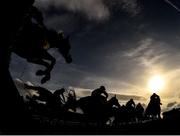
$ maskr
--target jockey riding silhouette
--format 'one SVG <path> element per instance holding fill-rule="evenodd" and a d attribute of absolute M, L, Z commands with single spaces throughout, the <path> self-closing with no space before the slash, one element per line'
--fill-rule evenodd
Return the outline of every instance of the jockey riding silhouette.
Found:
<path fill-rule="evenodd" d="M 72 101 L 76 101 L 76 94 L 74 90 L 70 90 L 68 94 L 68 100 Z"/>
<path fill-rule="evenodd" d="M 75 112 L 76 112 L 76 106 L 73 105 L 76 105 L 76 95 L 75 90 L 69 90 L 66 103 L 65 107 L 65 111 L 68 111 L 66 110 L 71 109 Z"/>
<path fill-rule="evenodd" d="M 152 93 L 154 94 L 150 97 L 150 102 L 153 104 L 162 105 L 160 98 L 156 93 Z"/>
<path fill-rule="evenodd" d="M 155 118 L 159 118 L 160 120 L 161 116 L 160 113 L 161 115 L 161 109 L 160 105 L 162 105 L 160 98 L 156 93 L 152 93 L 154 94 L 150 97 L 150 101 L 146 109 L 145 115 L 148 116 Z"/>
<path fill-rule="evenodd" d="M 93 102 L 94 104 L 92 105 L 102 105 L 103 103 L 103 105 L 107 102 L 108 94 L 106 91 L 106 88 L 104 86 L 100 86 L 100 87 L 92 91 L 91 96 L 92 100 L 93 98 Z"/>
<path fill-rule="evenodd" d="M 27 60 L 28 62 L 40 65 L 42 65 L 47 69 L 43 70 L 38 70 L 36 73 L 37 76 L 43 76 L 41 80 L 42 84 L 46 82 L 51 79 L 51 74 L 50 74 L 53 68 L 56 63 L 56 59 L 47 51 L 51 48 L 56 48 L 58 51 L 60 53 L 67 63 L 71 63 L 72 59 L 69 51 L 70 51 L 71 47 L 69 41 L 69 36 L 65 37 L 64 37 L 63 33 L 59 33 L 52 29 L 47 29 L 43 22 L 43 17 L 41 13 L 37 8 L 32 5 L 28 7 L 28 11 L 27 12 L 23 17 L 22 22 L 14 38 L 13 44 L 11 46 L 11 51 L 15 53 L 19 56 Z"/>
<path fill-rule="evenodd" d="M 91 96 L 94 97 L 100 97 L 105 96 L 106 100 L 108 97 L 108 92 L 107 94 L 106 90 L 104 86 L 100 86 L 100 88 L 98 88 L 92 91 Z"/>
<path fill-rule="evenodd" d="M 32 4 L 33 5 L 29 6 L 28 12 L 25 16 L 23 21 L 25 21 L 22 23 L 26 23 L 24 24 L 32 22 L 36 22 L 36 24 L 41 25 L 43 27 L 44 27 L 43 18 L 43 16 L 41 12 L 37 7 L 33 6 L 34 2 L 34 0 L 32 0 Z"/>
<path fill-rule="evenodd" d="M 126 103 L 126 107 L 131 107 L 135 108 L 135 103 L 133 99 L 131 99 Z"/>
<path fill-rule="evenodd" d="M 127 111 L 124 113 L 128 114 L 125 116 L 127 116 L 127 120 L 131 122 L 131 121 L 135 121 L 135 105 L 136 107 L 134 100 L 132 99 L 130 99 L 126 104 L 125 110 Z"/>
<path fill-rule="evenodd" d="M 62 88 L 57 90 L 53 93 L 53 97 L 56 102 L 58 102 L 58 100 L 61 104 L 64 103 L 65 103 L 65 99 L 64 94 L 65 90 L 66 89 Z"/>

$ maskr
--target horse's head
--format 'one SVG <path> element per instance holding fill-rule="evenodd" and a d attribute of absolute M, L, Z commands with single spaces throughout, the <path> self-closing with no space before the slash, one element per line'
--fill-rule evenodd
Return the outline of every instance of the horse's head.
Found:
<path fill-rule="evenodd" d="M 59 41 L 58 39 L 59 42 L 57 47 L 59 52 L 60 52 L 65 59 L 65 60 L 67 63 L 71 63 L 72 62 L 72 58 L 70 54 L 71 45 L 70 44 L 69 40 L 69 36 L 65 37 L 63 33 L 58 33 L 58 37 Z"/>

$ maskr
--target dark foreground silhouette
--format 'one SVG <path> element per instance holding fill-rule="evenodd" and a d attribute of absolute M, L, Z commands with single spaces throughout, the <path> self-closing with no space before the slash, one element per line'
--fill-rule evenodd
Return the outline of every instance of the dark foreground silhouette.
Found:
<path fill-rule="evenodd" d="M 46 75 L 42 78 L 41 83 L 44 83 L 50 79 L 50 73 L 54 66 L 56 62 L 56 59 L 50 55 L 47 51 L 47 49 L 53 48 L 57 48 L 59 52 L 65 59 L 66 63 L 71 63 L 72 61 L 71 55 L 69 54 L 70 48 L 69 37 L 65 38 L 63 34 L 64 33 L 58 33 L 55 31 L 46 29 L 45 26 L 41 26 L 40 24 L 36 24 L 30 21 L 28 21 L 18 33 L 16 37 L 11 50 L 21 57 L 26 59 L 29 62 L 45 66 L 47 68 L 44 70 L 38 70 L 35 74 L 39 76 Z M 50 65 L 48 62 L 46 61 L 50 61 Z"/>
<path fill-rule="evenodd" d="M 33 96 L 28 98 L 28 100 L 24 102 L 26 109 L 31 115 L 31 119 L 35 122 L 36 126 L 36 130 L 32 129 L 28 134 L 92 134 L 179 134 L 180 116 L 180 110 L 174 109 L 171 111 L 163 113 L 163 118 L 159 118 L 158 115 L 155 118 L 153 113 L 146 116 L 145 112 L 147 112 L 148 105 L 145 111 L 143 107 L 140 102 L 136 105 L 132 98 L 124 105 L 120 105 L 116 96 L 110 98 L 106 97 L 108 94 L 105 90 L 105 88 L 102 89 L 101 87 L 92 91 L 92 96 L 87 96 L 77 99 L 76 95 L 74 90 L 65 90 L 64 88 L 56 90 L 53 94 L 45 88 L 37 86 L 32 86 L 24 85 L 29 89 L 33 89 L 38 91 L 38 95 Z M 152 98 L 155 95 L 152 95 L 149 103 L 156 101 L 156 99 Z M 151 107 L 152 110 L 156 109 L 156 105 Z M 96 95 L 94 95 L 94 91 L 99 93 Z M 83 112 L 77 112 L 80 108 Z M 63 96 L 66 91 L 67 95 Z"/>
<path fill-rule="evenodd" d="M 59 52 L 64 58 L 67 63 L 71 63 L 72 61 L 71 55 L 69 53 L 71 47 L 69 41 L 69 36 L 65 38 L 63 33 L 58 33 L 54 30 L 50 30 L 46 28 L 46 27 L 43 23 L 43 18 L 40 11 L 35 7 L 33 5 L 29 7 L 29 12 L 26 13 L 26 16 L 23 17 L 22 24 L 16 33 L 16 34 L 13 41 L 11 51 L 14 52 L 21 57 L 26 59 L 29 62 L 45 66 L 47 68 L 44 70 L 38 70 L 35 74 L 39 76 L 46 75 L 42 78 L 41 83 L 44 83 L 50 79 L 50 73 L 54 66 L 56 62 L 56 59 L 50 55 L 47 51 L 48 49 L 53 48 L 57 48 Z M 36 20 L 33 23 L 32 19 Z M 50 63 L 46 62 L 50 60 Z"/>
<path fill-rule="evenodd" d="M 43 23 L 43 19 L 41 13 L 37 8 L 33 6 L 35 0 L 17 0 L 11 1 L 3 1 L 3 8 L 7 10 L 2 11 L 2 25 L 4 29 L 1 31 L 3 36 L 0 47 L 0 70 L 1 80 L 0 84 L 1 88 L 0 93 L 0 105 L 1 109 L 0 124 L 0 131 L 3 133 L 21 133 L 25 132 L 27 133 L 37 129 L 36 123 L 31 118 L 31 116 L 27 110 L 26 112 L 26 108 L 18 91 L 15 86 L 9 71 L 9 66 L 11 53 L 14 52 L 20 56 L 27 59 L 30 62 L 36 63 L 42 65 L 44 65 L 47 69 L 43 71 L 41 70 L 36 73 L 38 75 L 44 75 L 44 76 L 41 82 L 43 83 L 50 79 L 50 73 L 55 63 L 55 59 L 46 52 L 46 46 L 48 41 L 50 47 L 56 47 L 69 64 L 72 60 L 72 59 L 69 53 L 70 47 L 69 43 L 68 38 L 65 38 L 62 34 L 58 34 L 57 32 L 49 30 L 45 27 Z M 50 64 L 43 61 L 44 60 L 49 60 Z M 37 22 L 32 22 L 32 18 Z M 28 53 L 31 52 L 31 54 Z"/>

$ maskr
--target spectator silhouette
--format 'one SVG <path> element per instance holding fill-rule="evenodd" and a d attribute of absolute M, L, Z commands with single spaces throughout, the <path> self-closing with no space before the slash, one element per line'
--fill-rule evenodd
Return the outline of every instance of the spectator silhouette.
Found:
<path fill-rule="evenodd" d="M 107 100 L 108 96 L 108 92 L 107 94 L 106 90 L 104 86 L 100 86 L 100 87 L 92 91 L 91 96 L 96 97 L 106 96 L 105 97 Z"/>

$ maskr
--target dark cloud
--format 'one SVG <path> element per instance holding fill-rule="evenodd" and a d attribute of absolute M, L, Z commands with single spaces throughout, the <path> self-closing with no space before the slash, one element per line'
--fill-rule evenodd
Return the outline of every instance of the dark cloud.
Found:
<path fill-rule="evenodd" d="M 114 12 L 118 13 L 119 11 L 119 14 L 122 14 L 122 12 L 128 13 L 128 15 L 132 16 L 130 17 L 135 17 L 137 15 L 141 13 L 141 7 L 138 1 L 139 0 L 127 0 L 129 1 L 125 0 L 120 0 L 122 1 L 118 0 L 107 0 L 105 1 L 104 1 L 107 5 L 112 13 L 113 14 Z"/>
<path fill-rule="evenodd" d="M 177 106 L 177 108 L 180 108 L 180 103 L 178 103 Z"/>
<path fill-rule="evenodd" d="M 176 102 L 172 102 L 167 104 L 167 108 L 172 108 L 178 103 Z"/>
<path fill-rule="evenodd" d="M 109 11 L 105 4 L 104 4 L 103 0 L 67 0 L 39 0 L 38 2 L 37 0 L 37 5 L 45 10 L 48 10 L 48 8 L 52 7 L 52 6 L 58 10 L 59 9 L 63 8 L 70 11 L 80 13 L 78 12 L 82 13 L 87 16 L 88 19 L 103 20 L 109 17 Z M 93 7 L 93 11 L 92 9 Z"/>
<path fill-rule="evenodd" d="M 136 101 L 143 101 L 146 99 L 144 97 L 135 95 L 127 95 L 117 94 L 116 93 L 116 97 L 120 100 L 118 101 L 130 101 L 128 100 L 132 99 Z M 115 94 L 111 93 L 110 92 L 110 96 L 114 96 Z"/>
<path fill-rule="evenodd" d="M 36 0 L 36 5 L 42 9 L 43 11 L 47 11 L 53 8 L 57 10 L 55 11 L 61 10 L 63 9 L 74 13 L 86 15 L 87 19 L 91 20 L 102 21 L 109 18 L 110 17 L 113 11 L 114 11 L 119 12 L 121 12 L 123 11 L 133 16 L 137 15 L 141 10 L 140 6 L 138 4 L 138 0 L 120 0 L 122 1 L 116 0 L 105 0 L 107 1 L 101 0 L 68 0 L 70 1 L 62 0 L 38 0 L 37 2 Z M 113 9 L 114 10 L 112 11 L 111 9 Z"/>

